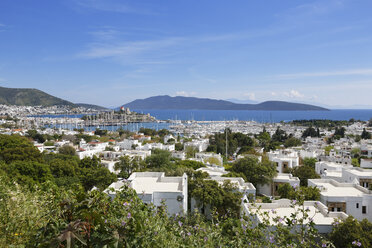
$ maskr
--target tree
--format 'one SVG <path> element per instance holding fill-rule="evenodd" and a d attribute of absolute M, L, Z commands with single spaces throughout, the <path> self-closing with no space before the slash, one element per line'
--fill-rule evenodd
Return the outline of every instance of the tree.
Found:
<path fill-rule="evenodd" d="M 361 138 L 364 139 L 371 139 L 371 134 L 369 132 L 368 133 L 364 127 L 363 129 L 363 133 L 362 131 Z"/>
<path fill-rule="evenodd" d="M 288 138 L 286 141 L 285 139 L 284 146 L 288 148 L 289 147 L 294 147 L 302 145 L 302 144 L 301 140 L 298 139 L 294 137 L 292 137 Z"/>
<path fill-rule="evenodd" d="M 106 189 L 111 183 L 117 180 L 117 176 L 109 171 L 108 169 L 102 166 L 97 167 L 99 168 L 84 168 L 81 172 L 80 176 L 80 180 L 83 186 L 86 191 L 91 190 L 94 186 L 102 190 Z"/>
<path fill-rule="evenodd" d="M 76 155 L 76 153 L 75 148 L 69 145 L 65 145 L 61 147 L 60 147 L 58 151 L 59 151 L 60 155 L 61 154 L 72 156 Z"/>
<path fill-rule="evenodd" d="M 270 146 L 271 138 L 269 133 L 264 129 L 263 132 L 259 133 L 259 136 L 258 134 L 257 138 L 259 142 L 259 146 L 263 148 L 264 148 L 265 151 L 269 151 L 270 150 Z"/>
<path fill-rule="evenodd" d="M 195 170 L 196 170 L 202 167 L 205 167 L 205 165 L 201 162 L 190 160 L 180 160 L 176 162 L 176 166 L 179 167 L 184 167 L 191 168 Z"/>
<path fill-rule="evenodd" d="M 76 175 L 77 165 L 68 160 L 63 160 L 59 158 L 55 158 L 57 159 L 52 160 L 49 164 L 52 175 L 56 178 L 65 177 L 73 177 Z"/>
<path fill-rule="evenodd" d="M 43 161 L 42 156 L 38 149 L 26 138 L 18 135 L 4 135 L 0 134 L 0 159 L 8 163 L 19 160 L 24 161 L 34 161 L 41 162 Z"/>
<path fill-rule="evenodd" d="M 53 178 L 49 166 L 45 164 L 34 161 L 15 161 L 9 164 L 4 164 L 0 165 L 0 168 L 7 173 L 10 177 L 14 178 L 18 182 L 30 186 L 51 180 L 52 182 Z"/>
<path fill-rule="evenodd" d="M 276 131 L 273 135 L 272 137 L 272 141 L 275 141 L 283 143 L 288 137 L 287 133 L 283 130 L 282 130 L 278 127 Z"/>
<path fill-rule="evenodd" d="M 307 157 L 303 159 L 303 163 L 305 166 L 309 166 L 315 169 L 315 165 L 317 161 L 317 159 L 315 158 L 311 158 Z"/>
<path fill-rule="evenodd" d="M 292 199 L 294 199 L 295 195 L 295 191 L 293 187 L 288 183 L 283 183 L 285 184 L 280 184 L 278 188 L 277 192 L 281 198 Z"/>
<path fill-rule="evenodd" d="M 365 219 L 361 222 L 355 219 L 350 215 L 346 220 L 340 223 L 335 224 L 333 229 L 330 234 L 330 238 L 334 245 L 338 248 L 342 248 L 363 247 L 372 247 L 372 223 Z"/>
<path fill-rule="evenodd" d="M 186 156 L 188 158 L 194 158 L 196 153 L 198 152 L 197 148 L 196 148 L 192 146 L 187 146 L 185 150 Z"/>
<path fill-rule="evenodd" d="M 298 192 L 299 192 L 298 194 L 303 196 L 303 199 L 307 201 L 319 201 L 320 199 L 320 192 L 319 188 L 315 187 L 305 187 L 301 186 Z"/>
<path fill-rule="evenodd" d="M 254 157 L 246 157 L 239 160 L 232 164 L 232 166 L 229 170 L 232 172 L 239 173 L 243 174 L 246 181 L 252 183 L 257 187 L 258 184 L 265 184 L 270 182 L 272 178 L 276 175 L 276 168 L 273 163 L 268 160 L 269 159 L 264 158 L 260 164 L 258 159 Z"/>
<path fill-rule="evenodd" d="M 183 150 L 183 146 L 182 143 L 175 143 L 175 150 L 178 151 L 182 151 Z"/>
<path fill-rule="evenodd" d="M 344 138 L 346 129 L 343 127 L 340 128 L 336 127 L 335 129 L 334 136 L 338 136 L 342 138 Z"/>
<path fill-rule="evenodd" d="M 294 199 L 302 201 L 316 201 L 320 200 L 320 191 L 318 188 L 314 187 L 303 187 L 305 186 L 297 187 L 292 187 L 289 183 L 286 183 L 279 185 L 278 190 L 279 191 L 277 191 L 281 198 Z"/>
<path fill-rule="evenodd" d="M 247 135 L 240 133 L 233 133 L 229 128 L 225 128 L 224 133 L 217 133 L 209 137 L 209 145 L 207 149 L 208 152 L 212 152 L 216 153 L 223 154 L 227 157 L 233 155 L 238 149 L 240 147 L 239 153 L 244 152 L 248 150 L 253 147 L 254 143 L 253 139 Z M 226 152 L 226 147 L 227 149 L 227 155 Z M 227 143 L 226 145 L 226 141 L 227 139 Z"/>
<path fill-rule="evenodd" d="M 316 173 L 314 168 L 310 166 L 306 165 L 302 165 L 304 166 L 299 166 L 294 168 L 292 171 L 293 176 L 299 177 L 301 186 L 307 186 L 308 184 L 308 179 L 320 178 L 320 176 Z"/>
<path fill-rule="evenodd" d="M 39 143 L 44 143 L 46 139 L 45 138 L 42 134 L 40 134 L 35 130 L 29 130 L 26 132 L 26 136 L 31 138 Z"/>
<path fill-rule="evenodd" d="M 107 135 L 107 132 L 109 131 L 105 130 L 102 130 L 98 128 L 97 128 L 94 133 L 95 135 L 102 136 Z"/>
<path fill-rule="evenodd" d="M 216 210 L 219 216 L 227 215 L 237 217 L 240 215 L 240 206 L 241 202 L 242 194 L 236 190 L 229 180 L 225 181 L 222 186 L 217 182 L 213 180 L 205 180 L 206 176 L 200 173 L 196 173 L 189 178 L 189 193 L 191 197 L 197 200 L 197 206 L 201 208 L 202 214 L 207 214 L 206 209 L 210 209 L 211 211 Z"/>
<path fill-rule="evenodd" d="M 134 158 L 130 158 L 129 156 L 122 156 L 119 158 L 119 162 L 115 163 L 115 167 L 114 165 L 115 170 L 119 170 L 120 171 L 118 175 L 118 177 L 124 178 L 128 178 L 132 173 L 132 172 L 137 170 L 138 168 L 139 170 L 139 164 L 138 159 Z"/>
<path fill-rule="evenodd" d="M 158 168 L 170 166 L 170 160 L 171 156 L 170 152 L 163 150 L 158 149 L 154 149 L 152 152 L 151 156 L 147 157 L 145 161 L 147 168 Z"/>
<path fill-rule="evenodd" d="M 302 135 L 302 138 L 305 138 L 309 136 L 312 137 L 320 137 L 320 135 L 319 131 L 315 130 L 313 127 L 309 127 L 305 130 L 304 131 Z"/>

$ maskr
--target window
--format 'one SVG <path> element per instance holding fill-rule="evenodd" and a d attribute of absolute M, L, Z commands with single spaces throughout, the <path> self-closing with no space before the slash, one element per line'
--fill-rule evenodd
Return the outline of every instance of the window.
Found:
<path fill-rule="evenodd" d="M 362 206 L 362 214 L 366 214 L 367 212 L 367 207 L 366 206 Z"/>
<path fill-rule="evenodd" d="M 337 209 L 337 212 L 341 212 L 341 208 L 339 206 Z"/>
<path fill-rule="evenodd" d="M 332 212 L 334 212 L 334 208 L 332 206 L 331 211 Z"/>
<path fill-rule="evenodd" d="M 356 208 L 359 208 L 359 203 L 356 203 Z"/>

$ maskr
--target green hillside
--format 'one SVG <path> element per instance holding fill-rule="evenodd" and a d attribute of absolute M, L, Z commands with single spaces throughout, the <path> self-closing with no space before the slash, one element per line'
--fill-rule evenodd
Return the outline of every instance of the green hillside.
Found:
<path fill-rule="evenodd" d="M 44 92 L 36 89 L 16 88 L 10 88 L 0 87 L 0 104 L 10 105 L 27 106 L 45 106 L 64 105 L 68 105 L 73 106 L 74 104 L 68 101 L 55 97 Z"/>

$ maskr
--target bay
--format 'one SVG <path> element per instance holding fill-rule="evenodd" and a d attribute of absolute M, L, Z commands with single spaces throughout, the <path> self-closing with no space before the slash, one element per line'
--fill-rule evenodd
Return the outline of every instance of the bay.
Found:
<path fill-rule="evenodd" d="M 357 120 L 367 121 L 372 118 L 372 109 L 341 109 L 326 111 L 255 111 L 233 110 L 173 110 L 175 109 L 167 110 L 141 109 L 134 109 L 132 110 L 141 113 L 149 113 L 150 115 L 155 117 L 159 120 L 184 120 L 207 121 L 241 120 L 244 121 L 269 122 L 278 122 L 282 121 L 286 122 L 294 120 L 326 119 L 333 120 L 349 120 L 353 118 Z"/>

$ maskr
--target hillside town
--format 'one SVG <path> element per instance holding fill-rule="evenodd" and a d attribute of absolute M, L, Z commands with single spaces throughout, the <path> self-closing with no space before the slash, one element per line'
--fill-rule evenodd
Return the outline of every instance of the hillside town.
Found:
<path fill-rule="evenodd" d="M 165 205 L 168 215 L 187 215 L 188 211 L 203 213 L 208 219 L 213 213 L 213 207 L 217 205 L 213 201 L 205 202 L 198 194 L 194 186 L 190 189 L 190 170 L 205 175 L 203 181 L 213 181 L 223 189 L 229 183 L 233 190 L 240 193 L 239 212 L 251 216 L 257 225 L 265 221 L 259 212 L 267 212 L 271 225 L 277 225 L 274 220 L 287 218 L 297 211 L 293 204 L 296 193 L 300 191 L 304 200 L 302 205 L 308 209 L 316 229 L 323 234 L 332 232 L 335 221 L 346 220 L 349 215 L 360 221 L 366 219 L 372 222 L 372 121 L 366 122 L 352 120 L 348 121 L 308 121 L 284 123 L 259 123 L 251 121 L 232 121 L 173 123 L 168 129 L 156 130 L 142 128 L 136 132 L 120 129 L 113 131 L 98 129 L 91 131 L 80 129 L 47 128 L 39 125 L 33 129 L 24 128 L 21 122 L 8 116 L 2 119 L 0 131 L 2 135 L 17 135 L 27 137 L 42 154 L 72 154 L 82 161 L 86 159 L 98 159 L 99 163 L 118 178 L 103 190 L 113 199 L 126 184 L 135 190 L 142 202 L 159 207 Z M 116 118 L 109 112 L 105 117 L 111 120 Z M 98 190 L 98 185 L 93 185 L 88 190 Z"/>

